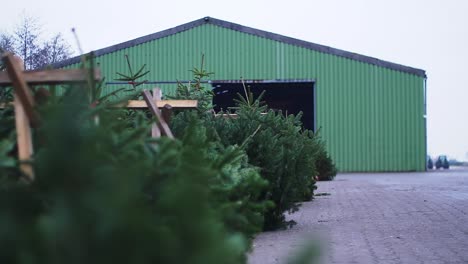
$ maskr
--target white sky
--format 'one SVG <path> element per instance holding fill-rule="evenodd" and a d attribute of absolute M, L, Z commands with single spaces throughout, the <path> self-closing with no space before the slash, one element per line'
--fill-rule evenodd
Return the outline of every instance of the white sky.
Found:
<path fill-rule="evenodd" d="M 428 150 L 431 155 L 447 154 L 451 157 L 468 160 L 468 125 L 466 120 L 468 116 L 468 86 L 464 78 L 468 70 L 468 0 L 290 0 L 286 1 L 268 0 L 192 0 L 152 1 L 134 0 L 130 1 L 88 0 L 75 1 L 53 0 L 20 0 L 16 1 L 4 1 L 0 5 L 1 18 L 0 31 L 10 31 L 19 21 L 22 13 L 40 18 L 45 34 L 62 32 L 75 49 L 76 45 L 70 30 L 74 26 L 77 30 L 81 44 L 85 52 L 98 49 L 169 28 L 207 16 L 308 41 L 362 54 L 397 63 L 426 70 L 428 77 Z"/>

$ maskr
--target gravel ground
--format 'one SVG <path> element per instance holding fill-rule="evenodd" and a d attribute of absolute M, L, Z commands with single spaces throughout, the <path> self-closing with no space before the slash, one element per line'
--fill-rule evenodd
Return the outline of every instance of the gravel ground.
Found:
<path fill-rule="evenodd" d="M 421 173 L 365 173 L 339 174 L 333 182 L 319 182 L 317 193 L 322 195 L 316 197 L 313 201 L 303 203 L 300 211 L 288 216 L 297 222 L 296 226 L 287 230 L 262 233 L 255 238 L 253 250 L 249 257 L 249 264 L 266 263 L 285 263 L 287 258 L 312 240 L 321 243 L 321 263 L 468 263 L 468 168 L 459 168 Z"/>

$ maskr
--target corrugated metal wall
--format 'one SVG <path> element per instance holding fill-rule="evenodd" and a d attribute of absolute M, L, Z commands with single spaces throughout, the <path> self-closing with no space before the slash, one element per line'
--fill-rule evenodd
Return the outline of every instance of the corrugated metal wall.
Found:
<path fill-rule="evenodd" d="M 202 54 L 205 54 L 206 68 L 216 74 L 211 79 L 236 80 L 241 78 L 248 79 L 316 79 L 317 110 L 316 108 L 317 127 L 321 127 L 320 133 L 327 142 L 330 153 L 341 171 L 400 171 L 425 170 L 426 148 L 424 110 L 424 77 L 417 76 L 333 55 L 323 53 L 239 32 L 209 24 L 205 24 L 187 31 L 101 56 L 95 60 L 100 64 L 104 76 L 110 81 L 117 77 L 116 72 L 126 72 L 127 66 L 123 55 L 128 54 L 133 65 L 138 66 L 146 64 L 151 73 L 145 78 L 160 81 L 189 80 L 193 77 L 189 70 L 200 65 Z M 162 85 L 166 93 L 172 93 L 176 85 Z M 119 87 L 108 86 L 108 91 Z"/>

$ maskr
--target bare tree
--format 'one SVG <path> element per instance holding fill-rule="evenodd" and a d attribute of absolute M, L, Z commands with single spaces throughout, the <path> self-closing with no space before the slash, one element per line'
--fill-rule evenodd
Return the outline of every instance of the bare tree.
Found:
<path fill-rule="evenodd" d="M 13 39 L 7 35 L 3 33 L 0 33 L 0 54 L 1 54 L 6 51 L 12 51 L 14 50 L 14 46 Z M 0 59 L 0 71 L 4 69 L 4 67 L 2 62 Z"/>
<path fill-rule="evenodd" d="M 44 42 L 42 47 L 39 51 L 39 56 L 36 61 L 36 67 L 42 67 L 48 65 L 67 59 L 71 54 L 69 46 L 65 44 L 66 42 L 60 33 L 45 42 Z"/>
<path fill-rule="evenodd" d="M 13 39 L 9 36 L 3 33 L 0 33 L 0 51 L 10 51 L 14 50 L 14 43 Z"/>
<path fill-rule="evenodd" d="M 25 65 L 25 69 L 35 69 L 42 68 L 53 63 L 66 59 L 71 56 L 72 53 L 70 47 L 66 42 L 60 33 L 48 40 L 42 40 L 41 35 L 41 28 L 37 19 L 28 16 L 24 16 L 20 24 L 14 29 L 13 34 L 0 33 L 0 52 L 7 51 L 13 52 L 22 58 Z"/>
<path fill-rule="evenodd" d="M 20 25 L 15 29 L 14 34 L 15 39 L 16 43 L 15 48 L 18 55 L 23 58 L 24 63 L 26 69 L 30 69 L 34 68 L 35 62 L 37 56 L 37 52 L 40 48 L 39 45 L 39 27 L 37 21 L 37 19 L 30 17 L 25 16 L 22 21 Z"/>

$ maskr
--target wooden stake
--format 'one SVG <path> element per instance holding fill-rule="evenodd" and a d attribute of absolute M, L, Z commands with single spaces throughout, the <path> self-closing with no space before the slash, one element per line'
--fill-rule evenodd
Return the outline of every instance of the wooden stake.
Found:
<path fill-rule="evenodd" d="M 157 124 L 155 122 L 152 126 L 151 132 L 151 136 L 154 138 L 158 138 L 161 136 L 161 132 Z M 162 100 L 162 92 L 160 88 L 153 88 L 152 92 L 153 94 L 153 100 L 156 100 L 156 102 Z"/>
<path fill-rule="evenodd" d="M 29 124 L 29 121 L 21 102 L 16 94 L 14 96 L 14 103 L 15 117 L 17 140 L 18 156 L 20 164 L 20 169 L 30 182 L 34 180 L 34 174 L 32 164 L 26 162 L 30 162 L 33 154 L 33 148 L 31 128 Z"/>
<path fill-rule="evenodd" d="M 26 82 L 23 77 L 22 73 L 24 68 L 23 63 L 20 58 L 15 56 L 12 53 L 6 52 L 2 58 L 6 66 L 7 73 L 11 80 L 12 86 L 14 87 L 14 91 L 17 96 L 17 99 L 20 101 L 26 115 L 31 123 L 31 124 L 36 125 L 39 123 L 39 117 L 34 109 L 35 102 L 30 90 Z"/>
<path fill-rule="evenodd" d="M 169 127 L 165 121 L 162 117 L 162 116 L 154 101 L 154 100 L 149 92 L 150 91 L 145 90 L 144 92 L 143 90 L 143 96 L 150 110 L 156 118 L 157 123 L 162 135 L 164 135 L 172 139 L 174 138 L 174 137 Z"/>
<path fill-rule="evenodd" d="M 172 116 L 172 106 L 168 104 L 166 104 L 161 110 L 162 116 L 167 124 L 171 124 L 170 123 Z"/>
<path fill-rule="evenodd" d="M 22 60 L 11 53 L 5 53 L 2 57 L 7 69 L 7 73 L 12 82 L 14 89 L 14 102 L 13 102 L 15 113 L 15 122 L 17 138 L 18 159 L 20 163 L 20 170 L 26 177 L 28 181 L 34 181 L 34 173 L 32 165 L 30 163 L 33 153 L 32 134 L 30 124 L 32 120 L 29 118 L 37 118 L 36 122 L 38 122 L 38 116 L 34 111 L 34 99 L 31 94 L 29 88 L 23 78 L 22 74 L 24 67 Z"/>
<path fill-rule="evenodd" d="M 162 100 L 162 90 L 159 88 L 153 88 L 152 92 L 153 94 L 153 98 L 154 100 L 158 100 L 158 101 Z"/>

